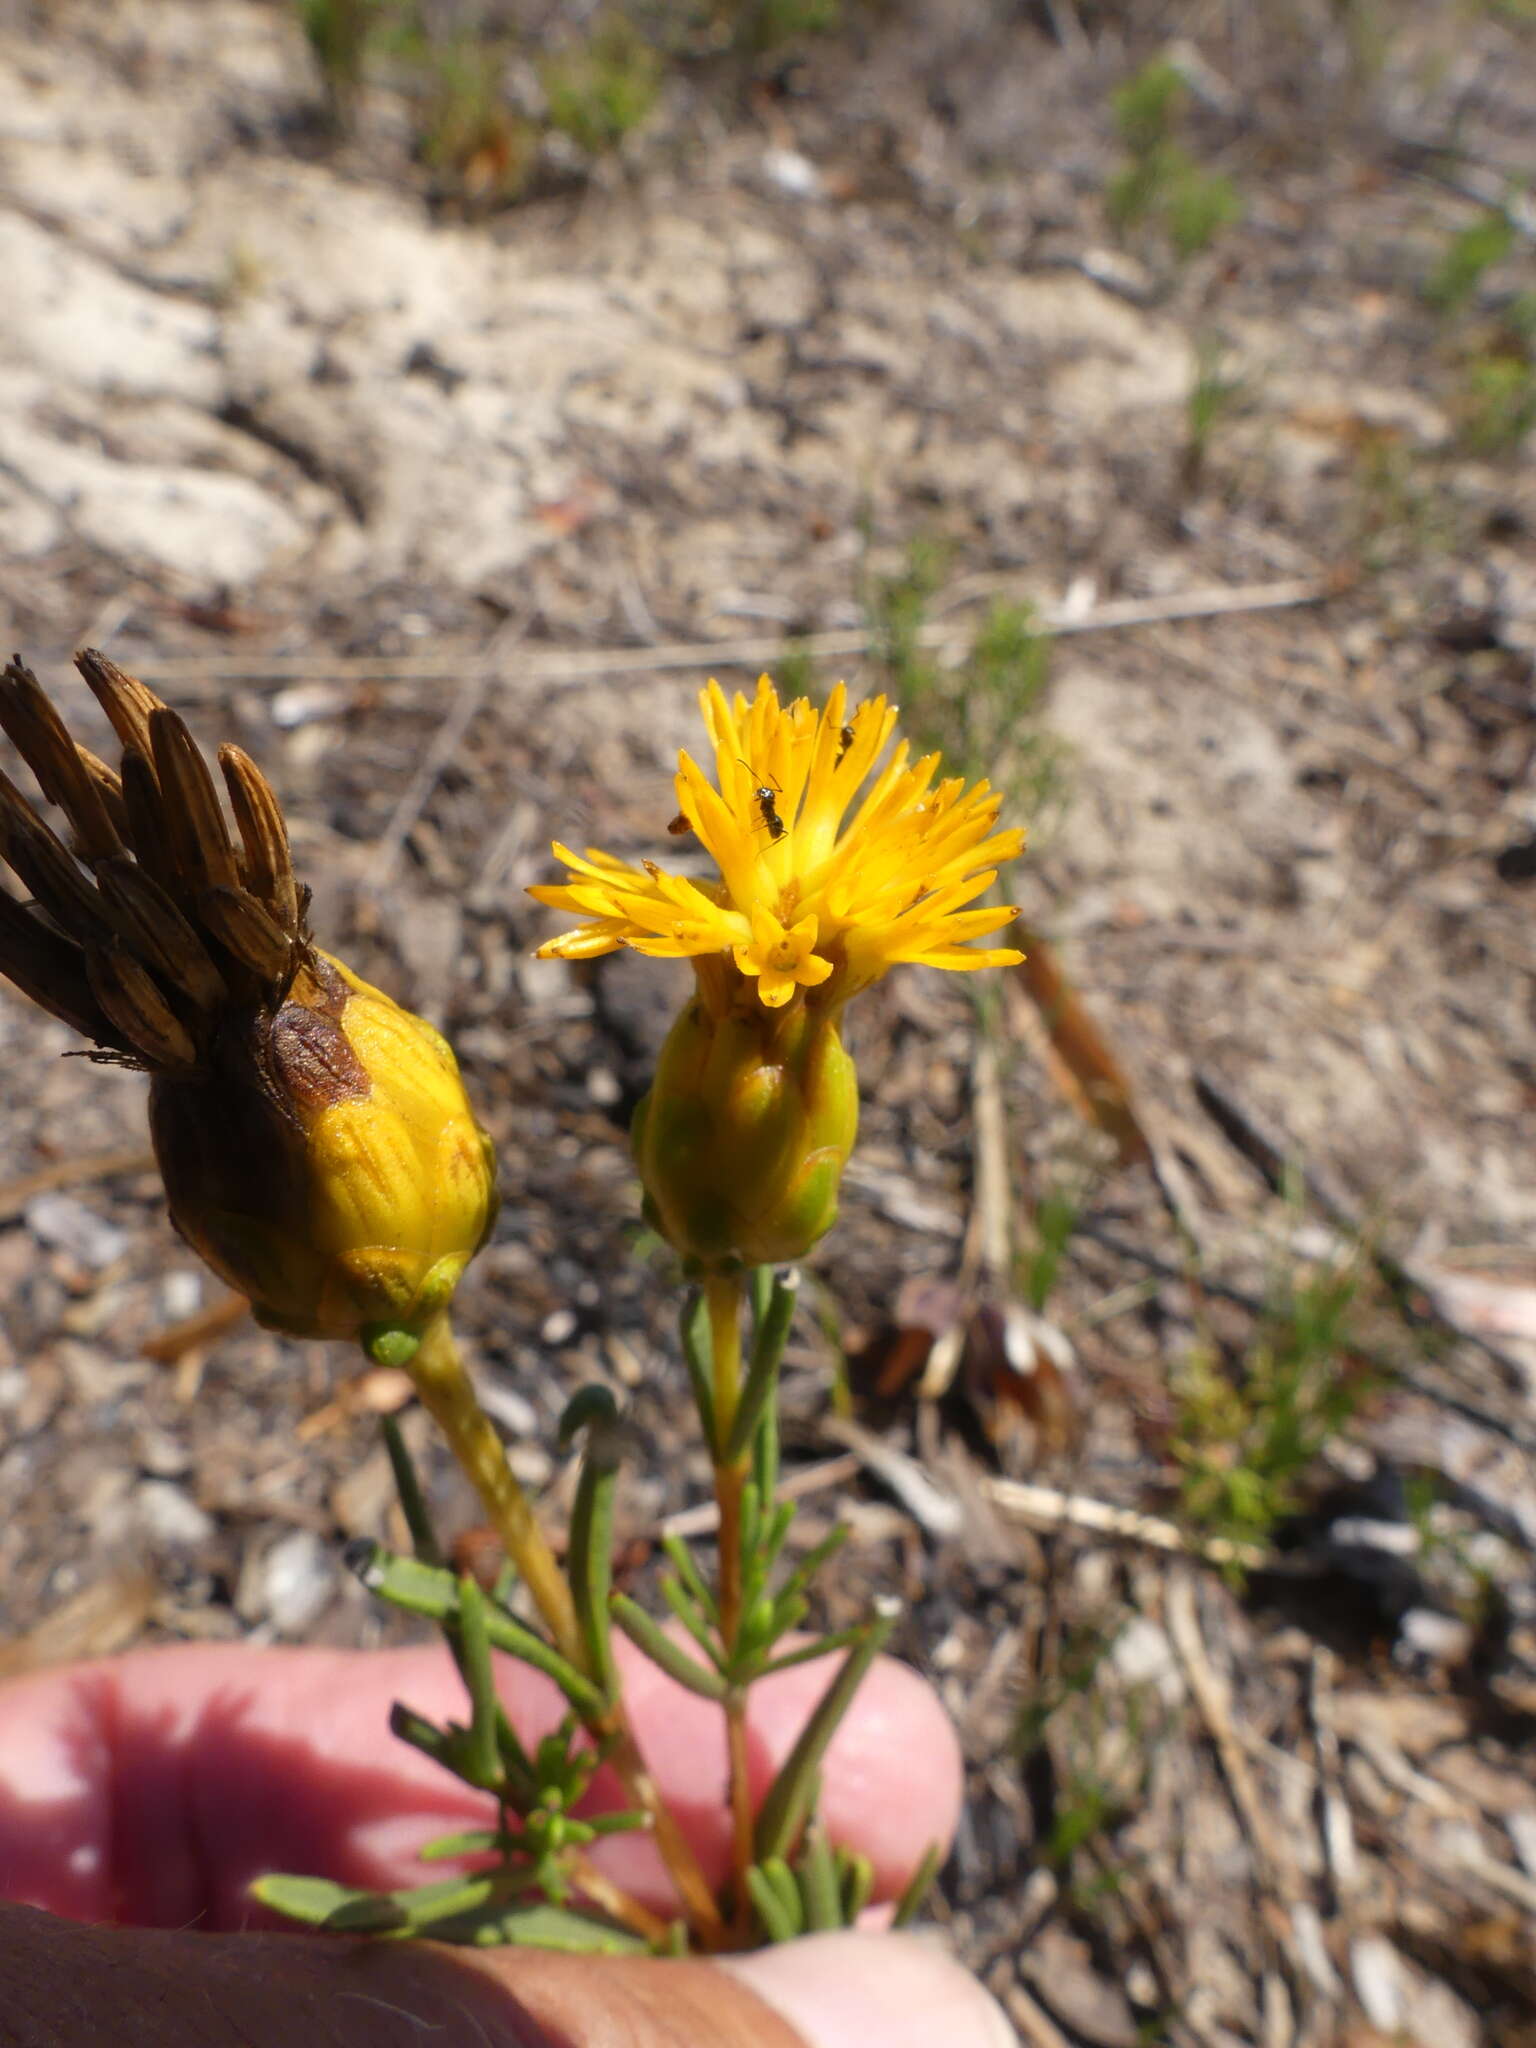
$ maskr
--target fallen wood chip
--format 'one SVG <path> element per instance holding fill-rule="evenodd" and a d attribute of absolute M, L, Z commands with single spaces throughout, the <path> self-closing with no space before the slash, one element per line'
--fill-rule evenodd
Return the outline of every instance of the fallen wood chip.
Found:
<path fill-rule="evenodd" d="M 235 1328 L 249 1312 L 251 1306 L 245 1296 L 230 1293 L 211 1305 L 145 1339 L 139 1346 L 141 1356 L 160 1364 L 177 1364 L 188 1354 L 198 1350 Z"/>
<path fill-rule="evenodd" d="M 820 1491 L 839 1486 L 856 1477 L 862 1467 L 858 1455 L 849 1452 L 790 1474 L 778 1488 L 776 1498 L 780 1501 L 801 1499 Z M 666 1517 L 657 1527 L 657 1534 L 688 1538 L 711 1535 L 718 1528 L 718 1505 L 713 1502 L 703 1502 Z"/>
<path fill-rule="evenodd" d="M 987 1498 L 1002 1513 L 1046 1531 L 1069 1527 L 1134 1543 L 1174 1555 L 1181 1555 L 1221 1567 L 1234 1566 L 1243 1569 L 1276 1569 L 1281 1562 L 1277 1555 L 1259 1545 L 1218 1537 L 1201 1540 L 1188 1535 L 1170 1520 L 1033 1483 L 991 1476 L 982 1485 Z"/>
<path fill-rule="evenodd" d="M 9 1221 L 21 1214 L 27 1204 L 37 1195 L 116 1176 L 137 1174 L 154 1170 L 155 1157 L 148 1148 L 140 1146 L 82 1155 L 58 1161 L 0 1185 L 0 1222 Z"/>
<path fill-rule="evenodd" d="M 1062 1094 L 1081 1114 L 1113 1140 L 1121 1166 L 1150 1157 L 1151 1146 L 1136 1111 L 1129 1077 L 1062 967 L 1057 952 L 1042 934 L 1019 922 L 1013 929 L 1025 959 L 1010 971 L 1027 992 L 1043 1025 L 1041 1056 Z"/>
<path fill-rule="evenodd" d="M 109 1655 L 126 1647 L 138 1636 L 149 1618 L 158 1588 L 154 1577 L 139 1568 L 110 1572 L 82 1589 L 26 1634 L 0 1645 L 0 1680 L 60 1663 Z"/>
<path fill-rule="evenodd" d="M 963 1504 L 934 1483 L 916 1460 L 851 1420 L 833 1416 L 823 1423 L 823 1433 L 848 1446 L 862 1464 L 883 1482 L 929 1534 L 942 1539 L 959 1535 L 965 1520 Z"/>

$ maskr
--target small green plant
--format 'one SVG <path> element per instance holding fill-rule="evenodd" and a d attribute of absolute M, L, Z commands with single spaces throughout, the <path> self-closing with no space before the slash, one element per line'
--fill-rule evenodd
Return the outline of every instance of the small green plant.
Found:
<path fill-rule="evenodd" d="M 1360 1246 L 1298 1281 L 1289 1275 L 1274 1288 L 1247 1353 L 1233 1364 L 1208 1340 L 1194 1347 L 1175 1378 L 1179 1405 L 1173 1453 L 1182 1469 L 1180 1500 L 1185 1517 L 1198 1531 L 1242 1541 L 1261 1541 L 1300 1504 L 1300 1482 L 1330 1436 L 1349 1420 L 1368 1384 L 1357 1366 L 1346 1362 L 1364 1252 Z"/>
<path fill-rule="evenodd" d="M 589 156 L 595 157 L 616 149 L 652 112 L 660 87 L 660 59 L 635 27 L 620 14 L 604 17 L 585 41 L 547 60 L 541 71 L 551 127 L 564 134 Z"/>
<path fill-rule="evenodd" d="M 1508 256 L 1515 242 L 1515 228 L 1503 212 L 1492 208 L 1451 238 L 1425 287 L 1425 298 L 1439 311 L 1449 315 L 1465 308 L 1475 297 L 1486 273 Z"/>
<path fill-rule="evenodd" d="M 1221 231 L 1242 218 L 1242 198 L 1226 176 L 1204 170 L 1178 138 L 1189 95 L 1182 74 L 1166 60 L 1155 60 L 1117 90 L 1112 99 L 1114 118 L 1129 159 L 1109 180 L 1105 196 L 1109 218 L 1120 232 L 1146 222 L 1162 231 L 1181 260 L 1205 250 Z"/>
<path fill-rule="evenodd" d="M 1219 337 L 1207 334 L 1196 342 L 1192 381 L 1186 402 L 1187 436 L 1181 466 L 1181 479 L 1186 494 L 1191 494 L 1199 488 L 1218 426 L 1230 415 L 1244 392 L 1243 379 L 1228 372 L 1228 351 Z"/>
<path fill-rule="evenodd" d="M 931 538 L 920 538 L 910 545 L 904 567 L 894 576 L 876 579 L 865 597 L 876 657 L 887 671 L 892 693 L 917 722 L 943 693 L 943 678 L 938 664 L 922 645 L 932 600 L 943 585 L 951 554 L 946 544 Z"/>
<path fill-rule="evenodd" d="M 1473 356 L 1465 365 L 1457 406 L 1459 437 L 1471 453 L 1488 457 L 1516 450 L 1536 423 L 1536 361 L 1528 351 L 1512 343 L 1494 346 Z"/>
<path fill-rule="evenodd" d="M 502 50 L 463 35 L 444 45 L 429 47 L 422 57 L 416 152 L 419 160 L 438 175 L 462 181 L 466 191 L 511 196 L 521 187 L 533 156 L 534 140 L 530 127 L 511 112 L 501 88 Z"/>
<path fill-rule="evenodd" d="M 345 126 L 350 120 L 354 98 L 361 81 L 366 50 L 380 20 L 379 0 L 297 0 L 299 21 L 317 64 L 332 125 Z"/>
<path fill-rule="evenodd" d="M 1040 724 L 1051 669 L 1052 641 L 1028 603 L 998 601 L 990 608 L 974 637 L 968 655 L 948 671 L 929 653 L 925 638 L 932 601 L 942 587 L 950 558 L 943 544 L 927 538 L 913 543 L 902 571 L 875 582 L 867 597 L 874 652 L 888 673 L 890 687 L 923 746 L 939 748 L 970 772 L 986 772 L 1035 825 L 1066 804 L 1065 747 Z"/>
<path fill-rule="evenodd" d="M 1086 1188 L 1081 1176 L 1057 1179 L 1047 1186 L 1036 1201 L 1033 1217 L 1033 1242 L 1021 1257 L 1020 1287 L 1025 1302 L 1037 1314 L 1044 1312 L 1083 1209 Z"/>
<path fill-rule="evenodd" d="M 1011 1748 L 1021 1762 L 1048 1747 L 1053 1795 L 1040 1853 L 1042 1861 L 1063 1874 L 1071 1872 L 1073 1896 L 1080 1904 L 1115 1883 L 1112 1869 L 1077 1866 L 1081 1853 L 1096 1848 L 1134 1804 L 1145 1781 L 1150 1753 L 1160 1734 L 1155 1698 L 1143 1686 L 1124 1687 L 1105 1668 L 1118 1628 L 1102 1626 L 1102 1616 L 1092 1626 L 1080 1622 L 1065 1631 L 1051 1671 L 1043 1675 L 1015 1723 Z"/>
<path fill-rule="evenodd" d="M 738 47 L 763 55 L 804 38 L 832 33 L 842 24 L 842 0 L 755 0 L 755 4 L 735 6 L 730 11 L 734 19 L 734 39 Z"/>

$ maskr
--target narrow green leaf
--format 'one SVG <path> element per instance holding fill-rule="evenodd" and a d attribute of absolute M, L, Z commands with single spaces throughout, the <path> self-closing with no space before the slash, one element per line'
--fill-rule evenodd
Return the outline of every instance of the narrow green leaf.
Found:
<path fill-rule="evenodd" d="M 788 1942 L 796 1938 L 799 1930 L 786 1911 L 775 1889 L 759 1866 L 751 1866 L 746 1873 L 747 1887 L 764 1932 L 770 1943 Z"/>
<path fill-rule="evenodd" d="M 710 1621 L 718 1623 L 718 1609 L 713 1595 L 704 1579 L 690 1550 L 681 1537 L 668 1532 L 662 1536 L 662 1546 L 678 1573 L 680 1579 L 696 1602 L 700 1610 Z"/>
<path fill-rule="evenodd" d="M 799 1273 L 791 1267 L 775 1275 L 772 1293 L 766 1310 L 757 1327 L 751 1356 L 722 1463 L 734 1463 L 748 1452 L 765 1411 L 775 1395 L 783 1352 L 798 1299 Z M 764 1490 L 764 1498 L 771 1498 L 776 1481 L 775 1472 Z"/>
<path fill-rule="evenodd" d="M 787 1862 L 778 1856 L 765 1859 L 759 1867 L 775 1893 L 781 1910 L 797 1936 L 805 1931 L 804 1904 L 799 1885 Z"/>
<path fill-rule="evenodd" d="M 411 1456 L 396 1418 L 388 1414 L 382 1418 L 383 1435 L 401 1508 L 405 1518 L 416 1557 L 425 1565 L 443 1567 L 444 1554 L 439 1543 Z"/>
<path fill-rule="evenodd" d="M 257 1878 L 249 1888 L 251 1896 L 263 1905 L 303 1924 L 320 1927 L 332 1925 L 337 1913 L 350 1913 L 349 1924 L 357 1931 L 383 1931 L 405 1927 L 408 1919 L 390 1895 L 372 1893 L 319 1878 L 273 1873 Z"/>
<path fill-rule="evenodd" d="M 765 1575 L 759 1549 L 759 1540 L 762 1530 L 762 1495 L 755 1479 L 747 1479 L 742 1486 L 740 1505 L 740 1551 L 742 1560 L 744 1601 L 750 1603 L 761 1590 Z"/>
<path fill-rule="evenodd" d="M 479 1908 L 492 1899 L 502 1902 L 505 1896 L 505 1878 L 498 1872 L 451 1878 L 390 1895 L 406 1916 L 407 1923 L 413 1931 L 434 1926 L 439 1922 Z M 350 1923 L 334 1914 L 327 1925 L 335 1929 Z"/>
<path fill-rule="evenodd" d="M 868 1857 L 840 1846 L 836 1857 L 842 1901 L 843 1925 L 854 1927 L 872 1898 L 875 1879 L 873 1864 Z"/>
<path fill-rule="evenodd" d="M 611 1610 L 615 1621 L 648 1657 L 682 1685 L 706 1698 L 719 1703 L 724 1701 L 729 1687 L 719 1674 L 696 1663 L 661 1627 L 655 1620 L 626 1595 L 614 1594 L 611 1601 Z"/>
<path fill-rule="evenodd" d="M 470 1698 L 471 1714 L 467 1755 L 474 1783 L 491 1792 L 499 1789 L 501 1782 L 501 1759 L 497 1727 L 500 1703 L 491 1662 L 487 1603 L 477 1583 L 466 1574 L 459 1579 L 459 1610 L 460 1666 Z"/>
<path fill-rule="evenodd" d="M 823 1828 L 817 1823 L 807 1829 L 797 1873 L 804 1905 L 807 1931 L 814 1933 L 833 1931 L 842 1926 L 841 1895 L 834 1859 Z"/>
<path fill-rule="evenodd" d="M 750 1269 L 748 1277 L 748 1291 L 754 1329 L 760 1328 L 765 1319 L 774 1289 L 776 1275 L 773 1267 L 760 1265 Z"/>
<path fill-rule="evenodd" d="M 762 1676 L 812 1661 L 846 1648 L 858 1641 L 863 1633 L 863 1625 L 857 1625 L 848 1629 L 824 1636 L 775 1658 L 765 1666 Z"/>
<path fill-rule="evenodd" d="M 438 1726 L 401 1702 L 395 1702 L 390 1709 L 389 1724 L 392 1735 L 440 1762 L 444 1761 L 443 1753 L 453 1743 L 453 1731 Z"/>
<path fill-rule="evenodd" d="M 840 1551 L 851 1535 L 851 1525 L 839 1522 L 825 1538 L 814 1546 L 787 1577 L 779 1595 L 781 1601 L 787 1597 L 803 1593 L 826 1563 Z"/>
<path fill-rule="evenodd" d="M 793 1501 L 784 1501 L 779 1504 L 768 1519 L 766 1529 L 761 1541 L 761 1546 L 766 1570 L 771 1570 L 777 1562 L 794 1519 L 795 1507 Z"/>
<path fill-rule="evenodd" d="M 943 1862 L 943 1849 L 939 1843 L 930 1845 L 896 1903 L 891 1925 L 893 1929 L 901 1929 L 911 1924 L 923 1905 Z"/>
<path fill-rule="evenodd" d="M 809 1611 L 809 1604 L 804 1595 L 791 1590 L 781 1594 L 771 1609 L 766 1633 L 769 1641 L 777 1640 L 789 1631 L 797 1627 Z"/>
<path fill-rule="evenodd" d="M 714 1634 L 696 1609 L 686 1590 L 669 1573 L 660 1580 L 659 1585 L 662 1597 L 675 1616 L 688 1631 L 704 1654 L 717 1669 L 723 1669 L 722 1654 Z"/>
<path fill-rule="evenodd" d="M 712 1356 L 707 1307 L 702 1290 L 694 1289 L 689 1294 L 680 1315 L 680 1342 L 706 1444 L 713 1450 L 715 1443 L 715 1426 L 711 1360 Z"/>
<path fill-rule="evenodd" d="M 816 1778 L 828 1745 L 868 1669 L 892 1633 L 899 1610 L 895 1601 L 883 1602 L 844 1657 L 770 1789 L 760 1811 L 755 1832 L 756 1856 L 785 1855 L 796 1839 L 810 1810 Z"/>
<path fill-rule="evenodd" d="M 392 1554 L 370 1541 L 363 1540 L 347 1545 L 345 1561 L 369 1590 L 400 1608 L 442 1622 L 458 1619 L 458 1583 L 452 1573 Z M 578 1712 L 589 1719 L 601 1716 L 605 1702 L 597 1687 L 543 1640 L 499 1609 L 487 1609 L 487 1631 L 490 1644 L 546 1673 L 560 1689 Z"/>
<path fill-rule="evenodd" d="M 777 1491 L 780 1473 L 780 1443 L 779 1412 L 776 1378 L 773 1396 L 764 1405 L 752 1438 L 752 1465 L 757 1487 L 762 1498 L 771 1500 Z"/>
<path fill-rule="evenodd" d="M 646 1953 L 649 1945 L 638 1937 L 597 1916 L 545 1901 L 496 1907 L 460 1917 L 457 1921 L 434 1923 L 432 1938 L 476 1946 L 517 1945 L 569 1953 L 624 1955 Z"/>
<path fill-rule="evenodd" d="M 470 1829 L 436 1838 L 417 1850 L 419 1860 L 430 1863 L 460 1856 L 496 1853 L 504 1855 L 516 1847 L 517 1839 L 514 1835 L 494 1829 Z"/>
<path fill-rule="evenodd" d="M 623 1811 L 589 1817 L 585 1823 L 593 1836 L 598 1837 L 624 1832 L 638 1832 L 650 1828 L 652 1824 L 649 1814 L 638 1811 Z"/>
<path fill-rule="evenodd" d="M 617 1424 L 618 1408 L 612 1392 L 598 1382 L 581 1386 L 567 1403 L 558 1423 L 558 1440 L 562 1451 L 568 1450 L 582 1429 L 591 1429 L 594 1437 L 601 1435 L 603 1426 Z M 618 1460 L 618 1445 L 616 1440 L 608 1439 L 614 1465 Z"/>
<path fill-rule="evenodd" d="M 571 1517 L 568 1544 L 568 1570 L 574 1602 L 594 1673 L 606 1701 L 618 1698 L 619 1682 L 613 1657 L 609 1603 L 612 1576 L 613 1510 L 618 1471 L 617 1411 L 606 1388 L 587 1388 L 583 1393 L 602 1397 L 602 1404 L 588 1403 L 589 1427 Z M 567 1421 L 582 1398 L 579 1394 L 566 1411 Z"/>

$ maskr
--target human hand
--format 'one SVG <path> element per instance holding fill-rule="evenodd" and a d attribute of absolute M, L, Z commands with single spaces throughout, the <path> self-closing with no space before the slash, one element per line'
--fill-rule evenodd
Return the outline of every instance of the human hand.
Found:
<path fill-rule="evenodd" d="M 456 1675 L 439 1649 L 370 1653 L 187 1645 L 50 1671 L 0 1686 L 0 1899 L 0 1984 L 8 2048 L 405 2048 L 433 2039 L 450 2048 L 834 2048 L 1008 2048 L 1013 2032 L 979 1986 L 935 1946 L 905 1936 L 826 1934 L 721 1963 L 610 1959 L 511 1948 L 487 1952 L 278 1933 L 246 1895 L 253 1877 L 284 1868 L 377 1888 L 419 1881 L 418 1843 L 483 1818 L 483 1803 L 387 1732 L 388 1707 L 396 1698 L 438 1718 L 463 1709 Z M 934 1696 L 906 1667 L 881 1659 L 864 1684 L 825 1761 L 823 1811 L 831 1836 L 871 1858 L 878 1898 L 894 1897 L 930 1842 L 950 1839 L 960 1806 L 960 1763 L 953 1734 Z M 727 1854 L 724 1741 L 718 1712 L 634 1658 L 625 1685 L 642 1748 L 712 1878 L 723 1876 Z M 759 1791 L 788 1752 L 826 1679 L 815 1664 L 764 1681 L 751 1692 L 751 1749 Z M 659 1911 L 673 1905 L 655 1850 L 642 1837 L 615 1835 L 600 1845 L 609 1872 Z M 536 1740 L 558 1720 L 560 1702 L 534 1673 L 508 1662 L 499 1671 L 503 1699 L 524 1740 Z"/>

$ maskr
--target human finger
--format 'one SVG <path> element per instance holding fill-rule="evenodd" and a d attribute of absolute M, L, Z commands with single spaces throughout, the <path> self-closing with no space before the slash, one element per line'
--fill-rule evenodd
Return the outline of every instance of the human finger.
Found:
<path fill-rule="evenodd" d="M 371 1653 L 185 1644 L 39 1673 L 0 1687 L 0 1894 L 76 1917 L 166 1926 L 238 1927 L 251 1923 L 250 1881 L 268 1870 L 290 1869 L 375 1888 L 420 1881 L 416 1849 L 434 1835 L 483 1821 L 486 1802 L 388 1733 L 388 1706 L 399 1698 L 436 1719 L 464 1713 L 462 1686 L 441 1648 Z M 895 1892 L 932 1840 L 948 1841 L 958 1811 L 961 1771 L 954 1737 L 934 1695 L 903 1665 L 880 1659 L 859 1694 L 825 1762 L 824 1807 L 833 1837 L 872 1857 L 883 1894 Z M 625 1673 L 639 1743 L 713 1880 L 723 1876 L 727 1845 L 724 1736 L 717 1711 L 634 1655 Z M 807 1664 L 753 1688 L 749 1756 L 759 1791 L 791 1747 L 826 1680 L 826 1669 Z M 498 1682 L 513 1722 L 530 1742 L 557 1724 L 564 1703 L 544 1679 L 521 1664 L 499 1659 Z M 663 1911 L 673 1903 L 652 1844 L 622 1835 L 602 1845 L 612 1874 Z"/>

